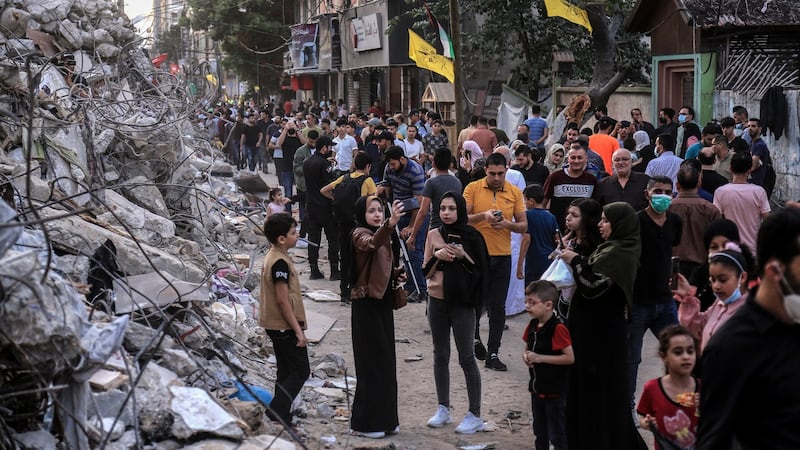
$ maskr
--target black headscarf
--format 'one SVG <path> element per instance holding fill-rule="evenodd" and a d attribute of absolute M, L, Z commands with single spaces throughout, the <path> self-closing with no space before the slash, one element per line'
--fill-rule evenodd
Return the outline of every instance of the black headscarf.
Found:
<path fill-rule="evenodd" d="M 639 221 L 632 206 L 624 202 L 614 202 L 603 207 L 606 218 L 611 225 L 611 234 L 606 241 L 599 245 L 589 258 L 589 262 L 594 272 L 602 274 L 610 278 L 622 289 L 629 307 L 632 307 L 632 297 L 634 284 L 640 261 L 641 245 Z"/>
<path fill-rule="evenodd" d="M 353 231 L 359 228 L 367 228 L 374 233 L 380 228 L 368 224 L 365 217 L 368 206 L 373 200 L 378 200 L 385 211 L 385 204 L 378 196 L 372 195 L 358 197 L 353 208 L 355 225 Z M 349 241 L 347 244 L 347 251 L 349 252 L 351 264 L 350 278 L 351 284 L 354 283 L 358 274 L 355 273 L 355 264 L 353 264 L 355 253 L 355 249 L 353 243 L 353 232 L 351 232 Z M 393 231 L 391 239 L 391 243 L 393 259 L 392 263 L 394 268 L 399 264 L 400 245 L 397 233 Z"/>
<path fill-rule="evenodd" d="M 459 193 L 452 190 L 442 195 L 441 201 L 449 197 L 455 201 L 457 209 L 457 219 L 455 223 L 449 225 L 442 223 L 438 230 L 445 241 L 449 243 L 448 235 L 459 235 L 464 250 L 475 263 L 471 266 L 464 261 L 457 261 L 443 264 L 444 278 L 443 286 L 445 300 L 457 299 L 461 302 L 476 305 L 488 296 L 489 292 L 489 254 L 483 236 L 473 227 L 469 225 L 465 198 Z"/>

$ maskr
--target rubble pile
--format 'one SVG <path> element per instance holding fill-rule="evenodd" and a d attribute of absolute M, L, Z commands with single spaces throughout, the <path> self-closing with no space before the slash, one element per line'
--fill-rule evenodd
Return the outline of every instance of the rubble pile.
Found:
<path fill-rule="evenodd" d="M 99 448 L 295 448 L 290 431 L 271 425 L 263 413 L 270 399 L 264 393 L 274 385 L 275 367 L 263 331 L 256 326 L 257 303 L 252 296 L 259 279 L 252 264 L 267 247 L 260 230 L 265 212 L 239 192 L 229 167 L 190 119 L 195 111 L 208 105 L 215 92 L 200 69 L 175 76 L 155 69 L 128 19 L 117 10 L 117 2 L 106 0 L 0 0 L 0 193 L 5 201 L 0 201 L 0 448 L 80 449 Z M 315 363 L 314 378 L 296 408 L 312 416 L 346 418 L 344 393 L 356 380 L 344 380 L 342 357 L 328 356 Z"/>

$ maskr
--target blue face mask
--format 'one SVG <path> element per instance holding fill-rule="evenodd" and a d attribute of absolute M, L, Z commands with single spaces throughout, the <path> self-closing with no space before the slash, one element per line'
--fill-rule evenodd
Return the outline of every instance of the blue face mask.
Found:
<path fill-rule="evenodd" d="M 659 214 L 663 213 L 668 210 L 670 206 L 672 201 L 672 197 L 668 195 L 664 194 L 653 194 L 650 199 L 650 203 L 654 211 Z"/>
<path fill-rule="evenodd" d="M 740 298 L 742 294 L 739 288 L 737 288 L 728 298 L 723 300 L 719 299 L 726 305 L 728 305 L 734 302 Z"/>
<path fill-rule="evenodd" d="M 687 117 L 687 115 L 685 114 L 679 114 L 678 119 L 679 123 L 684 123 L 686 121 Z"/>

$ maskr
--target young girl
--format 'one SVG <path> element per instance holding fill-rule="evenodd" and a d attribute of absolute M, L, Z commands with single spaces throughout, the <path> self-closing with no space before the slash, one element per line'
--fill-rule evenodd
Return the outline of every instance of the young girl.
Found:
<path fill-rule="evenodd" d="M 699 381 L 691 375 L 696 362 L 695 340 L 688 330 L 679 325 L 673 325 L 664 329 L 659 337 L 659 355 L 663 360 L 667 373 L 662 377 L 646 382 L 636 411 L 640 416 L 640 426 L 647 429 L 653 423 L 661 435 L 682 449 L 691 449 L 695 446 L 698 418 L 697 407 L 699 403 Z"/>
<path fill-rule="evenodd" d="M 284 198 L 282 188 L 272 188 L 269 192 L 270 198 L 270 202 L 267 206 L 267 216 L 277 213 L 286 212 L 285 207 L 286 204 L 291 203 L 291 200 L 287 198 Z"/>
<path fill-rule="evenodd" d="M 746 247 L 742 247 L 729 240 L 723 250 L 712 254 L 709 258 L 709 275 L 710 285 L 717 300 L 704 312 L 701 312 L 701 301 L 695 296 L 696 290 L 682 275 L 678 275 L 678 287 L 675 291 L 675 299 L 680 302 L 678 313 L 680 323 L 685 326 L 700 343 L 700 353 L 713 335 L 745 302 L 741 295 L 747 290 L 748 273 L 752 273 L 753 258 Z"/>
<path fill-rule="evenodd" d="M 442 195 L 439 213 L 443 225 L 429 231 L 426 239 L 423 270 L 427 279 L 430 297 L 428 316 L 433 344 L 434 363 L 434 378 L 438 403 L 437 411 L 427 422 L 428 427 L 439 428 L 451 422 L 449 389 L 450 385 L 449 363 L 450 359 L 450 339 L 451 329 L 458 353 L 458 359 L 464 373 L 469 407 L 464 419 L 455 429 L 456 433 L 471 434 L 484 428 L 480 413 L 481 377 L 475 358 L 473 343 L 475 324 L 475 308 L 488 293 L 489 267 L 489 256 L 482 234 L 469 225 L 465 199 L 459 192 L 450 191 Z"/>
<path fill-rule="evenodd" d="M 602 240 L 597 224 L 600 220 L 602 209 L 601 205 L 596 201 L 592 199 L 577 199 L 572 201 L 567 211 L 565 222 L 567 233 L 563 238 L 565 247 L 571 249 L 584 256 L 590 255 Z"/>

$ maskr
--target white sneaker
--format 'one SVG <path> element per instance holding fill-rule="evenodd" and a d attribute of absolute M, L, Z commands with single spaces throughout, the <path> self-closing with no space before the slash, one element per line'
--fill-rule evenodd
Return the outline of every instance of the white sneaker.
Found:
<path fill-rule="evenodd" d="M 386 437 L 386 433 L 381 431 L 379 432 L 361 432 L 354 430 L 350 430 L 350 435 L 355 436 L 373 439 L 381 439 L 385 437 Z"/>
<path fill-rule="evenodd" d="M 462 434 L 473 434 L 478 431 L 483 431 L 484 427 L 484 424 L 481 418 L 475 417 L 472 412 L 468 412 L 465 416 L 461 423 L 456 427 L 455 432 Z"/>
<path fill-rule="evenodd" d="M 453 423 L 449 412 L 449 408 L 443 405 L 439 405 L 436 412 L 428 421 L 426 426 L 434 428 L 439 428 L 446 424 Z"/>

